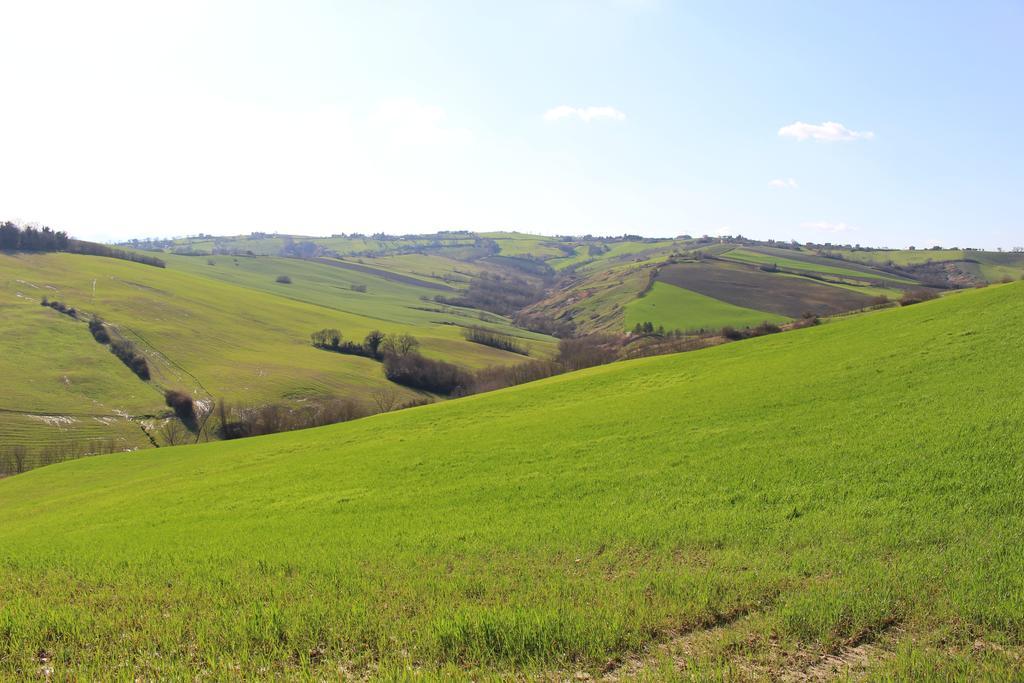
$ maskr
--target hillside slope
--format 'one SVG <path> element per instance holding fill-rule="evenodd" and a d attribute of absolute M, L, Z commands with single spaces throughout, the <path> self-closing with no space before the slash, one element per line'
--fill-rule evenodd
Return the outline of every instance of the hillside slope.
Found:
<path fill-rule="evenodd" d="M 298 259 L 171 256 L 166 269 L 116 259 L 74 254 L 0 253 L 0 312 L 5 324 L 0 333 L 0 373 L 8 390 L 0 399 L 0 458 L 14 445 L 36 451 L 58 448 L 74 453 L 151 447 L 142 418 L 165 412 L 164 389 L 184 389 L 200 400 L 220 399 L 254 405 L 346 398 L 369 404 L 373 390 L 397 386 L 387 381 L 378 362 L 365 358 L 325 352 L 311 347 L 309 334 L 323 328 L 340 328 L 347 340 L 360 341 L 372 329 L 418 337 L 425 355 L 473 368 L 520 363 L 524 357 L 465 340 L 463 329 L 476 324 L 516 336 L 536 358 L 550 354 L 556 345 L 553 338 L 513 328 L 506 318 L 420 300 L 434 291 Z M 144 353 L 153 376 L 150 382 L 143 382 L 91 336 L 85 323 L 95 314 Z M 43 296 L 79 310 L 78 320 L 38 304 Z M 278 275 L 289 275 L 292 284 L 276 283 Z M 401 394 L 410 399 L 418 394 L 399 387 Z"/>
<path fill-rule="evenodd" d="M 434 290 L 418 294 L 432 300 L 445 288 L 462 288 L 482 271 L 544 282 L 543 295 L 531 298 L 519 312 L 556 320 L 563 330 L 571 325 L 578 334 L 597 333 L 622 334 L 639 322 L 684 331 L 698 329 L 710 321 L 740 328 L 767 318 L 844 313 L 877 304 L 881 297 L 898 300 L 907 290 L 965 288 L 1024 276 L 1024 254 L 960 250 L 897 251 L 836 245 L 752 240 L 741 237 L 681 236 L 670 240 L 625 235 L 620 237 L 548 237 L 511 232 L 444 232 L 431 235 L 314 237 L 265 235 L 130 242 L 130 246 L 160 250 L 174 264 L 174 254 L 192 254 L 177 263 L 205 264 L 198 256 L 264 254 L 257 263 L 267 265 L 267 255 L 314 257 L 354 271 L 365 267 L 389 277 L 414 278 L 409 284 Z M 720 301 L 716 316 L 702 316 L 704 306 L 676 305 L 652 307 L 642 300 L 656 279 Z M 200 267 L 209 276 L 234 278 L 241 273 Z M 376 301 L 346 297 L 343 305 L 375 305 Z M 472 316 L 476 311 L 445 309 L 443 315 Z M 699 268 L 685 267 L 699 259 Z"/>
<path fill-rule="evenodd" d="M 807 677 L 836 662 L 865 667 L 874 675 L 1020 677 L 1024 634 L 1024 364 L 1019 331 L 1024 325 L 1024 284 L 1016 283 L 685 354 L 613 364 L 515 388 L 310 431 L 175 449 L 103 456 L 52 466 L 0 481 L 0 549 L 0 676 L 34 676 L 43 662 L 58 676 L 94 678 L 116 670 L 126 677 L 335 677 L 346 672 L 392 676 L 407 666 L 426 676 L 508 674 L 569 678 L 577 671 L 654 676 Z"/>

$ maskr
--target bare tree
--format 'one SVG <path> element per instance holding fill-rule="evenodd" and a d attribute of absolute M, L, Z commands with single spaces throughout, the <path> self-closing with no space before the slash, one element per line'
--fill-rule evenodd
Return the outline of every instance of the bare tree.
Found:
<path fill-rule="evenodd" d="M 394 387 L 389 386 L 375 390 L 372 395 L 374 401 L 380 413 L 384 413 L 392 411 L 398 403 L 400 396 L 398 391 Z"/>
<path fill-rule="evenodd" d="M 192 439 L 191 435 L 179 419 L 173 418 L 165 421 L 160 430 L 160 434 L 166 446 L 172 446 L 184 444 L 190 442 Z"/>
<path fill-rule="evenodd" d="M 367 334 L 364 340 L 363 345 L 372 356 L 376 357 L 378 356 L 380 347 L 384 339 L 385 335 L 378 330 L 373 330 Z"/>
<path fill-rule="evenodd" d="M 15 473 L 23 473 L 26 469 L 27 452 L 27 447 L 23 445 L 16 445 L 11 450 L 11 452 Z"/>
<path fill-rule="evenodd" d="M 213 430 L 213 424 L 212 415 L 214 411 L 214 403 L 213 399 L 195 401 L 194 406 L 197 423 L 199 430 L 196 436 L 195 442 L 215 440 L 211 433 Z"/>
<path fill-rule="evenodd" d="M 379 347 L 382 355 L 387 355 L 404 356 L 418 349 L 420 344 L 418 340 L 410 334 L 387 334 L 382 340 Z"/>

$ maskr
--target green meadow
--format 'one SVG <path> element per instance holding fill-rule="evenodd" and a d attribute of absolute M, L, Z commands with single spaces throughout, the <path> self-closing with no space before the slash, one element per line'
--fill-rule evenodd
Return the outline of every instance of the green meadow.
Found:
<path fill-rule="evenodd" d="M 783 316 L 733 305 L 668 283 L 654 282 L 652 289 L 643 296 L 628 303 L 625 307 L 625 327 L 630 330 L 638 323 L 651 322 L 655 328 L 662 326 L 667 330 L 695 331 L 700 330 L 717 330 L 725 326 L 751 327 L 767 321 L 775 323 L 790 320 Z"/>
<path fill-rule="evenodd" d="M 922 265 L 931 262 L 955 262 L 957 266 L 977 277 L 990 282 L 997 282 L 1003 278 L 1020 279 L 1024 276 L 1024 252 L 999 252 L 975 250 L 941 249 L 897 250 L 853 250 L 835 249 L 835 251 L 850 261 L 879 265 L 884 265 L 890 262 L 902 266 Z"/>
<path fill-rule="evenodd" d="M 167 255 L 168 268 L 283 298 L 324 307 L 361 317 L 368 324 L 410 332 L 414 329 L 446 339 L 461 339 L 460 327 L 485 324 L 498 331 L 528 340 L 542 356 L 554 349 L 554 341 L 549 337 L 513 327 L 508 319 L 482 311 L 438 304 L 432 300 L 436 295 L 457 296 L 466 283 L 458 281 L 450 282 L 458 267 L 446 258 L 414 255 L 334 262 L 341 264 L 337 266 L 322 262 L 280 257 L 237 257 L 225 256 L 197 257 Z M 466 344 L 458 353 L 447 353 L 451 358 L 475 367 L 480 362 L 497 362 L 502 356 L 489 354 L 483 359 L 475 358 L 475 345 Z M 380 271 L 380 275 L 343 267 L 346 263 Z M 424 284 L 387 279 L 393 273 Z M 291 280 L 290 285 L 276 282 L 278 275 L 287 275 Z M 468 265 L 459 269 L 465 272 L 479 272 Z M 446 355 L 439 350 L 438 357 Z"/>
<path fill-rule="evenodd" d="M 737 248 L 720 255 L 724 258 L 731 260 L 759 265 L 776 266 L 782 269 L 799 272 L 809 272 L 833 275 L 860 280 L 869 279 L 880 283 L 891 282 L 907 284 L 914 284 L 910 279 L 885 274 L 879 271 L 868 271 L 837 265 L 832 265 L 779 255 L 775 253 L 767 253 L 752 249 Z M 836 264 L 842 263 L 836 260 Z"/>
<path fill-rule="evenodd" d="M 522 362 L 524 357 L 464 340 L 462 328 L 476 324 L 519 337 L 535 357 L 549 356 L 556 344 L 552 338 L 515 328 L 503 317 L 424 301 L 439 290 L 396 282 L 360 272 L 297 259 L 169 256 L 165 269 L 115 259 L 69 254 L 0 254 L 0 307 L 6 324 L 0 332 L 0 369 L 6 390 L 0 401 L 0 445 L 37 446 L 112 438 L 124 449 L 151 445 L 140 426 L 125 419 L 164 413 L 163 390 L 183 389 L 204 400 L 215 398 L 252 405 L 340 397 L 369 403 L 372 391 L 394 385 L 385 379 L 380 364 L 370 359 L 325 352 L 312 347 L 308 335 L 321 328 L 340 328 L 347 339 L 359 341 L 372 329 L 414 335 L 421 341 L 423 353 L 473 369 Z M 143 351 L 152 370 L 152 382 L 142 382 L 105 348 L 93 340 L 84 321 L 97 314 Z M 79 309 L 80 321 L 38 304 L 43 295 Z M 276 283 L 278 275 L 290 275 L 292 284 Z M 410 389 L 396 388 L 405 398 L 417 396 Z"/>
<path fill-rule="evenodd" d="M 814 327 L 688 353 L 617 363 L 499 391 L 307 431 L 236 441 L 86 458 L 0 480 L 0 678 L 30 678 L 50 673 L 54 679 L 488 679 L 492 678 L 807 679 L 836 662 L 867 678 L 1012 680 L 1024 676 L 1024 424 L 1023 283 L 961 292 L 930 302 L 839 319 Z M 111 320 L 131 308 L 105 304 Z M 102 281 L 96 306 L 109 288 L 129 286 Z"/>

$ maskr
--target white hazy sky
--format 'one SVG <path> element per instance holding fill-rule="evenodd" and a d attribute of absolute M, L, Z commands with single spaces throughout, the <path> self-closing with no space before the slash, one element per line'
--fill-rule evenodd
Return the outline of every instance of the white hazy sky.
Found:
<path fill-rule="evenodd" d="M 348 231 L 422 232 L 448 228 L 513 229 L 544 233 L 730 234 L 896 246 L 944 244 L 1011 247 L 1024 243 L 1024 88 L 1024 4 L 1010 0 L 969 3 L 674 2 L 654 0 L 554 0 L 542 2 L 127 2 L 65 2 L 0 0 L 0 219 L 36 222 L 95 239 L 262 230 L 314 234 Z"/>

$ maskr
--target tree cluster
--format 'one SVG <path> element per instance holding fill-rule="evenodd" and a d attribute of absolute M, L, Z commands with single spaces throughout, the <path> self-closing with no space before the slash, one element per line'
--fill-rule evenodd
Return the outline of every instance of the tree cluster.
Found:
<path fill-rule="evenodd" d="M 512 315 L 543 297 L 543 289 L 519 278 L 482 273 L 472 279 L 465 293 L 457 297 L 436 296 L 435 300 L 440 303 L 479 309 L 502 315 Z"/>
<path fill-rule="evenodd" d="M 178 390 L 170 389 L 165 392 L 165 404 L 172 409 L 177 417 L 188 430 L 193 432 L 197 431 L 198 427 L 197 417 L 194 400 L 190 394 L 182 390 Z"/>
<path fill-rule="evenodd" d="M 414 351 L 403 354 L 386 354 L 383 360 L 385 375 L 390 381 L 415 389 L 446 395 L 461 395 L 472 393 L 474 377 L 471 373 L 451 363 L 427 358 Z"/>
<path fill-rule="evenodd" d="M 361 343 L 344 340 L 342 331 L 332 328 L 326 328 L 310 334 L 313 346 L 324 350 L 382 360 L 389 355 L 403 356 L 417 350 L 420 344 L 417 338 L 409 334 L 385 334 L 378 330 L 374 330 L 367 334 Z"/>
<path fill-rule="evenodd" d="M 0 223 L 0 250 L 11 251 L 30 251 L 45 252 L 64 251 L 68 249 L 69 241 L 67 233 L 62 231 L 53 231 L 48 227 L 36 228 L 32 226 L 21 228 L 13 222 L 7 221 Z"/>

